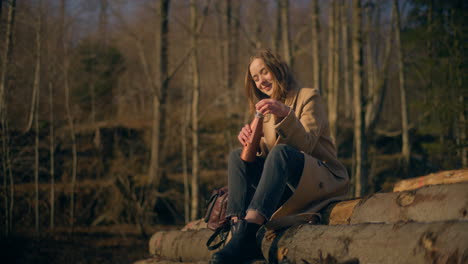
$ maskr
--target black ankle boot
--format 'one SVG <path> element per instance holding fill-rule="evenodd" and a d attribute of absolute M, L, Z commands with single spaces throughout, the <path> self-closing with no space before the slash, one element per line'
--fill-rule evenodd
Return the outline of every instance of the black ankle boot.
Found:
<path fill-rule="evenodd" d="M 239 219 L 237 223 L 233 225 L 232 232 L 232 238 L 224 248 L 213 255 L 213 256 L 209 263 L 212 264 L 240 264 L 246 261 L 250 260 L 259 259 L 264 259 L 260 248 L 257 244 L 256 238 L 256 234 L 260 226 L 254 223 L 250 223 L 244 220 Z"/>

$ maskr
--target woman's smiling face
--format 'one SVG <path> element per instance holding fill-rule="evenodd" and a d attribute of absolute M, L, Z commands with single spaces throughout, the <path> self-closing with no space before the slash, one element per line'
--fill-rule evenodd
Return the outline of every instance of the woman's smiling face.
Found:
<path fill-rule="evenodd" d="M 263 59 L 257 58 L 252 61 L 252 62 L 249 69 L 250 69 L 250 74 L 256 85 L 256 86 L 260 91 L 268 96 L 271 96 L 273 92 L 273 83 L 274 79 L 273 74 L 269 71 L 264 62 Z"/>

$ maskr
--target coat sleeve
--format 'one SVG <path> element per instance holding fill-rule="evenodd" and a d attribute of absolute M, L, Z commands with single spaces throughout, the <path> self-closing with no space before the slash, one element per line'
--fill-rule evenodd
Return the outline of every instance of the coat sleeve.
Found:
<path fill-rule="evenodd" d="M 294 110 L 290 110 L 289 113 L 282 121 L 275 125 L 275 129 L 277 133 L 282 139 L 282 141 L 291 146 L 310 155 L 313 151 L 320 136 L 327 122 L 327 118 L 321 101 L 319 96 L 315 94 L 307 98 L 301 106 L 302 109 L 297 112 L 301 115 L 297 117 Z"/>

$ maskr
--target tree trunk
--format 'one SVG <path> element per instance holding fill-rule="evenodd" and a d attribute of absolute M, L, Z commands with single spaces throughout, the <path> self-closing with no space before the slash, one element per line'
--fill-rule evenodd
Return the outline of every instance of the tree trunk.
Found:
<path fill-rule="evenodd" d="M 284 261 L 288 263 L 442 263 L 463 263 L 460 259 L 468 254 L 466 247 L 468 240 L 468 221 L 455 221 L 420 223 L 416 222 L 387 224 L 363 224 L 330 226 L 320 225 L 300 225 L 275 233 L 268 232 L 265 236 L 264 230 L 260 230 L 259 235 L 262 240 L 262 249 L 264 257 L 271 263 L 280 263 Z M 207 229 L 191 231 L 163 231 L 155 233 L 149 242 L 150 254 L 168 260 L 183 262 L 205 261 L 209 260 L 214 252 L 207 249 L 205 243 L 214 231 Z M 447 259 L 454 259 L 456 262 L 448 262 Z"/>
<path fill-rule="evenodd" d="M 191 25 L 192 31 L 191 41 L 194 48 L 191 58 L 192 82 L 192 90 L 193 88 L 192 101 L 192 169 L 191 196 L 192 194 L 191 205 L 191 220 L 194 220 L 198 218 L 199 204 L 199 151 L 198 141 L 199 137 L 198 124 L 199 100 L 200 88 L 199 73 L 197 49 L 198 49 L 198 41 L 196 33 L 197 31 L 197 5 L 196 0 L 190 0 Z M 229 7 L 229 0 L 228 5 Z"/>
<path fill-rule="evenodd" d="M 99 27 L 98 32 L 99 30 L 99 36 L 104 47 L 107 46 L 108 37 L 107 36 L 108 14 L 107 16 L 108 4 L 108 0 L 100 0 L 100 4 L 99 21 Z"/>
<path fill-rule="evenodd" d="M 261 16 L 256 16 L 258 15 L 254 16 L 254 27 L 253 25 L 254 32 L 253 37 L 255 45 L 255 48 L 258 49 L 262 47 L 261 35 L 262 31 L 262 21 L 263 17 Z M 254 4 L 254 14 L 263 10 L 265 3 L 264 1 L 260 0 L 258 1 L 254 1 L 253 6 Z M 273 38 L 273 41 L 275 41 L 275 38 Z M 273 47 L 275 44 L 274 42 Z M 235 54 L 237 53 L 232 53 Z"/>
<path fill-rule="evenodd" d="M 367 53 L 368 61 L 367 59 L 368 74 L 369 82 L 368 80 L 369 99 L 366 106 L 365 122 L 366 134 L 371 135 L 374 131 L 383 109 L 383 102 L 385 98 L 389 74 L 387 73 L 390 66 L 391 59 L 390 54 L 391 56 L 392 37 L 387 37 L 387 41 L 384 48 L 383 60 L 383 65 L 380 71 L 375 70 L 378 68 L 373 59 L 374 49 L 373 50 L 370 35 L 367 38 Z M 370 14 L 366 16 L 368 21 L 368 34 L 370 34 L 372 21 L 371 23 Z M 389 35 L 392 36 L 392 29 L 390 29 Z"/>
<path fill-rule="evenodd" d="M 281 15 L 281 1 L 283 0 L 276 0 L 276 12 L 274 34 L 272 41 L 273 45 L 272 44 L 274 52 L 279 53 L 281 44 L 282 25 L 281 20 L 282 22 Z"/>
<path fill-rule="evenodd" d="M 190 118 L 190 112 L 191 104 L 187 95 L 189 91 L 188 90 L 184 92 L 184 103 L 183 105 L 184 109 L 184 113 L 182 119 L 182 123 L 181 140 L 182 148 L 181 152 L 182 156 L 182 166 L 184 182 L 184 214 L 185 224 L 189 223 L 190 219 L 190 192 L 189 188 L 188 165 L 187 142 L 187 131 L 189 126 Z"/>
<path fill-rule="evenodd" d="M 0 118 L 2 133 L 2 160 L 4 176 L 5 200 L 5 233 L 7 236 L 12 228 L 13 213 L 14 199 L 14 183 L 11 168 L 11 160 L 9 154 L 9 133 L 7 116 L 6 93 L 6 87 L 8 68 L 10 63 L 13 46 L 13 31 L 15 20 L 16 0 L 12 0 L 9 5 L 5 37 L 5 43 L 3 47 L 3 53 L 1 58 L 0 89 Z M 8 197 L 7 177 L 9 177 L 10 190 L 9 191 L 10 197 Z M 8 199 L 10 203 L 8 206 Z"/>
<path fill-rule="evenodd" d="M 70 194 L 70 224 L 73 229 L 74 223 L 74 204 L 76 179 L 77 163 L 77 151 L 75 131 L 74 124 L 73 116 L 71 110 L 70 100 L 69 73 L 69 58 L 68 49 L 69 33 L 66 27 L 66 21 L 65 17 L 66 13 L 66 0 L 61 0 L 62 31 L 62 46 L 64 54 L 63 55 L 63 66 L 65 97 L 65 103 L 66 113 L 72 145 L 72 153 L 73 157 L 72 168 L 71 187 Z"/>
<path fill-rule="evenodd" d="M 465 108 L 466 108 L 464 95 L 460 95 L 459 98 L 459 102 L 462 109 L 459 114 L 459 119 L 458 123 L 459 125 L 458 129 L 459 145 L 461 149 L 460 152 L 461 163 L 463 168 L 467 168 L 468 166 L 468 148 L 466 145 L 466 114 L 465 116 L 466 111 Z M 458 78 L 460 78 L 459 82 L 461 82 L 461 76 Z M 459 74 L 462 74 L 461 70 Z"/>
<path fill-rule="evenodd" d="M 234 88 L 234 86 L 239 74 L 239 62 L 241 61 L 237 55 L 240 51 L 240 35 L 241 23 L 240 19 L 241 13 L 241 7 L 242 1 L 234 1 L 233 12 L 235 19 L 232 30 L 231 37 L 232 46 L 231 57 L 232 55 L 231 61 L 232 65 L 231 69 L 232 73 L 232 84 Z M 234 91 L 234 103 L 237 107 L 240 104 L 243 93 L 242 85 L 236 85 Z M 261 25 L 257 25 L 257 34 L 260 35 L 262 30 Z M 257 48 L 261 48 L 261 43 L 257 43 Z"/>
<path fill-rule="evenodd" d="M 361 0 L 353 0 L 353 38 L 352 42 L 353 58 L 353 87 L 354 121 L 354 138 L 356 165 L 354 174 L 355 182 L 355 196 L 364 196 L 367 191 L 367 173 L 366 169 L 367 163 L 367 149 L 365 133 L 365 112 L 362 77 L 363 77 L 362 43 L 361 28 L 362 17 L 361 12 Z"/>
<path fill-rule="evenodd" d="M 291 44 L 289 28 L 289 0 L 280 0 L 281 23 L 281 35 L 282 43 L 284 58 L 286 62 L 292 70 L 294 68 L 293 61 L 292 49 Z"/>
<path fill-rule="evenodd" d="M 339 62 L 339 47 L 340 43 L 339 24 L 339 10 L 338 1 L 334 1 L 333 4 L 333 21 L 334 19 L 333 32 L 332 31 L 334 43 L 333 46 L 333 89 L 334 91 L 332 101 L 333 101 L 332 106 L 333 106 L 330 125 L 331 135 L 336 144 L 338 113 L 339 109 L 338 108 L 338 100 L 340 79 L 339 76 L 340 71 Z"/>
<path fill-rule="evenodd" d="M 198 261 L 209 260 L 215 251 L 209 251 L 206 246 L 206 242 L 213 233 L 210 229 L 203 229 L 192 231 L 161 231 L 154 234 L 151 238 L 149 244 L 149 255 L 162 257 L 167 260 L 188 261 Z"/>
<path fill-rule="evenodd" d="M 331 1 L 329 8 L 329 14 L 328 47 L 329 45 L 328 54 L 328 75 L 327 96 L 328 112 L 328 116 L 330 127 L 330 131 L 332 139 L 336 142 L 336 127 L 338 112 L 337 114 L 338 85 L 338 53 L 337 55 L 338 47 L 338 26 L 336 22 L 337 18 L 336 12 L 337 12 L 337 1 Z"/>
<path fill-rule="evenodd" d="M 153 91 L 154 94 L 153 99 L 153 114 L 151 162 L 149 176 L 149 182 L 158 188 L 160 175 L 160 164 L 163 157 L 164 150 L 162 148 L 162 143 L 165 138 L 166 107 L 167 91 L 169 82 L 168 67 L 168 43 L 169 24 L 168 26 L 170 0 L 161 0 L 159 4 L 159 23 L 160 31 L 158 36 L 156 37 L 159 49 L 159 72 L 154 76 L 159 76 L 159 80 L 155 83 L 159 83 L 157 91 Z"/>
<path fill-rule="evenodd" d="M 397 0 L 393 0 L 393 7 L 395 11 L 395 19 L 394 17 L 395 25 L 395 33 L 396 53 L 398 66 L 400 95 L 401 105 L 402 139 L 402 154 L 404 158 L 405 165 L 408 169 L 409 166 L 411 150 L 410 147 L 409 135 L 408 114 L 407 110 L 408 106 L 407 104 L 405 82 L 404 69 L 403 56 L 404 56 L 400 38 L 400 32 L 401 28 L 400 23 L 400 14 Z"/>
<path fill-rule="evenodd" d="M 348 44 L 349 40 L 348 35 L 348 28 L 349 18 L 348 20 L 349 1 L 344 1 L 341 5 L 341 16 L 340 14 L 341 22 L 342 46 L 342 52 L 341 56 L 343 63 L 343 80 L 344 100 L 345 116 L 348 120 L 352 118 L 352 99 L 351 95 L 352 95 L 350 83 L 350 78 L 349 55 L 349 51 Z"/>
<path fill-rule="evenodd" d="M 429 185 L 448 184 L 464 182 L 468 181 L 468 170 L 466 167 L 465 169 L 448 171 L 444 171 L 436 173 L 432 173 L 428 175 L 399 181 L 394 186 L 393 191 L 396 192 L 412 190 L 425 186 Z"/>
<path fill-rule="evenodd" d="M 49 119 L 50 141 L 50 145 L 49 149 L 50 157 L 50 229 L 53 230 L 55 225 L 54 221 L 55 207 L 55 167 L 54 163 L 55 159 L 55 146 L 54 123 L 54 110 L 53 105 L 54 103 L 53 86 L 50 80 L 49 83 Z"/>
<path fill-rule="evenodd" d="M 152 113 L 153 111 L 152 124 L 152 136 L 151 155 L 151 159 L 149 175 L 149 183 L 157 186 L 156 180 L 159 176 L 159 164 L 160 156 L 159 158 L 160 151 L 159 147 L 160 143 L 161 120 L 160 113 L 160 99 L 157 95 L 153 95 L 153 106 Z"/>
<path fill-rule="evenodd" d="M 39 233 L 39 132 L 39 110 L 40 88 L 40 83 L 41 61 L 41 42 L 42 12 L 42 5 L 41 0 L 39 0 L 38 15 L 38 20 L 36 26 L 36 61 L 34 83 L 35 96 L 36 96 L 34 108 L 35 108 L 34 121 L 35 119 L 35 164 L 34 168 L 35 182 L 35 229 L 36 233 Z"/>
<path fill-rule="evenodd" d="M 223 16 L 224 19 L 223 22 L 224 31 L 223 29 L 223 44 L 224 50 L 223 48 L 224 68 L 224 74 L 225 78 L 223 78 L 224 82 L 224 86 L 227 96 L 225 97 L 226 111 L 228 121 L 232 113 L 232 96 L 233 92 L 232 87 L 232 80 L 231 45 L 232 47 L 231 38 L 232 11 L 231 5 L 232 1 L 230 0 L 225 0 L 225 3 L 223 11 L 224 15 Z M 191 99 L 194 100 L 194 98 Z"/>
<path fill-rule="evenodd" d="M 2 114 L 6 111 L 6 91 L 7 71 L 11 58 L 11 53 L 13 44 L 12 39 L 13 41 L 13 29 L 15 16 L 16 6 L 16 0 L 12 0 L 9 7 L 8 12 L 8 17 L 7 26 L 5 34 L 5 44 L 3 52 L 1 59 L 2 59 L 0 82 L 0 110 Z"/>
<path fill-rule="evenodd" d="M 367 224 L 328 226 L 302 225 L 288 229 L 278 234 L 271 239 L 262 239 L 262 250 L 264 255 L 272 264 L 286 260 L 290 263 L 406 263 L 414 264 L 419 263 L 463 263 L 468 253 L 466 246 L 468 242 L 468 221 L 450 221 L 448 222 L 420 223 L 377 224 Z"/>
<path fill-rule="evenodd" d="M 319 11 L 318 0 L 312 0 L 312 22 L 311 20 L 312 28 L 311 36 L 312 52 L 313 77 L 313 84 L 315 89 L 321 89 L 320 69 L 320 47 L 319 45 L 320 41 L 319 36 L 320 28 Z"/>
<path fill-rule="evenodd" d="M 457 220 L 466 220 L 468 216 L 462 212 L 467 210 L 468 198 L 465 191 L 468 187 L 467 181 L 462 183 L 435 185 L 417 189 L 412 191 L 385 193 L 377 193 L 363 199 L 352 200 L 338 203 L 334 206 L 329 206 L 328 210 L 331 209 L 330 216 L 324 219 L 326 223 L 330 225 L 347 224 L 376 223 L 420 222 L 431 222 Z M 435 212 L 432 208 L 444 208 Z"/>

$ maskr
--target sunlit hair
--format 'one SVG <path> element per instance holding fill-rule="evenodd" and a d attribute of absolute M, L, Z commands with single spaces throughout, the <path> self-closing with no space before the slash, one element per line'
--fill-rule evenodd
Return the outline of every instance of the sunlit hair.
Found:
<path fill-rule="evenodd" d="M 257 101 L 270 97 L 258 90 L 250 72 L 250 66 L 254 59 L 262 59 L 266 66 L 267 70 L 271 72 L 273 77 L 272 92 L 271 98 L 284 102 L 285 99 L 289 91 L 296 88 L 296 83 L 287 64 L 279 56 L 268 49 L 259 49 L 250 59 L 245 76 L 245 89 L 247 98 L 249 102 L 249 107 L 252 114 L 255 110 L 255 104 Z"/>

